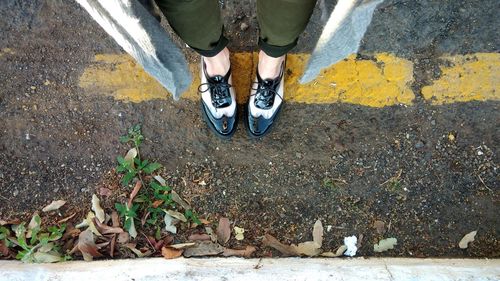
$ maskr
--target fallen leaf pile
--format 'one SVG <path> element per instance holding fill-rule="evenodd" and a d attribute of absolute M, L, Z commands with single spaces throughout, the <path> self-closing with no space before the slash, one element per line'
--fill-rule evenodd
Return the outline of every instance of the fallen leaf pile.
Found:
<path fill-rule="evenodd" d="M 323 226 L 320 220 L 317 220 L 314 225 L 312 234 L 313 240 L 300 243 L 296 245 L 287 245 L 282 243 L 270 234 L 265 234 L 262 242 L 264 247 L 269 247 L 273 248 L 278 251 L 285 256 L 309 256 L 311 257 L 319 255 L 325 257 L 337 257 L 342 256 L 347 249 L 347 245 L 342 245 L 337 248 L 335 252 L 329 251 L 323 252 L 322 248 L 324 231 Z"/>
<path fill-rule="evenodd" d="M 190 242 L 171 245 L 167 245 L 162 248 L 162 255 L 167 259 L 177 258 L 181 256 L 188 257 L 215 256 L 217 255 L 230 256 L 251 257 L 256 250 L 256 247 L 249 245 L 246 246 L 242 249 L 233 249 L 225 247 L 231 238 L 231 224 L 228 218 L 221 217 L 215 232 L 213 231 L 211 227 L 206 226 L 204 230 L 207 233 L 201 233 L 191 234 L 188 238 Z M 236 226 L 234 228 L 236 240 L 243 240 L 244 229 Z M 169 216 L 176 214 L 168 213 Z"/>

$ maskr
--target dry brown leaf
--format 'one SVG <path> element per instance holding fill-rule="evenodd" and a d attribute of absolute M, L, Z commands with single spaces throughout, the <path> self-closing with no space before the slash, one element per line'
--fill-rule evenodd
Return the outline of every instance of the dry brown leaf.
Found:
<path fill-rule="evenodd" d="M 93 221 L 99 233 L 104 234 L 119 234 L 123 232 L 125 231 L 122 228 L 118 227 L 112 227 L 100 222 L 99 221 L 98 219 L 94 218 Z"/>
<path fill-rule="evenodd" d="M 321 221 L 318 219 L 315 223 L 313 229 L 313 240 L 318 246 L 319 244 L 319 248 L 321 248 L 323 240 L 323 227 Z"/>
<path fill-rule="evenodd" d="M 105 242 L 104 242 L 97 244 L 96 245 L 99 250 L 104 248 L 108 246 L 109 245 L 111 241 L 107 241 Z"/>
<path fill-rule="evenodd" d="M 0 219 L 0 224 L 1 226 L 8 225 L 17 225 L 21 223 L 21 220 L 16 218 L 17 219 L 13 219 L 6 221 L 8 220 L 4 220 Z"/>
<path fill-rule="evenodd" d="M 136 197 L 140 190 L 142 186 L 142 181 L 138 180 L 140 181 L 137 181 L 129 197 L 128 204 L 128 208 L 131 208 L 132 206 L 132 202 L 135 197 Z"/>
<path fill-rule="evenodd" d="M 187 210 L 192 209 L 190 205 L 185 201 L 173 190 L 171 192 L 172 200 L 178 204 L 185 210 Z"/>
<path fill-rule="evenodd" d="M 154 208 L 158 208 L 161 204 L 163 204 L 164 201 L 162 200 L 156 200 L 152 203 L 152 207 Z"/>
<path fill-rule="evenodd" d="M 83 221 L 87 223 L 88 229 L 90 229 L 95 235 L 99 236 L 103 236 L 102 235 L 97 229 L 94 223 L 94 220 L 95 216 L 93 212 L 89 212 L 87 215 L 86 219 Z"/>
<path fill-rule="evenodd" d="M 224 244 L 228 242 L 230 238 L 231 234 L 230 223 L 228 218 L 222 217 L 221 217 L 216 231 L 218 243 Z"/>
<path fill-rule="evenodd" d="M 162 247 L 161 252 L 162 256 L 167 259 L 172 259 L 177 258 L 181 256 L 184 250 L 182 249 L 178 249 L 167 247 Z"/>
<path fill-rule="evenodd" d="M 191 234 L 188 238 L 188 240 L 193 241 L 202 241 L 211 240 L 210 236 L 207 234 Z"/>
<path fill-rule="evenodd" d="M 61 239 L 62 241 L 67 240 L 73 238 L 78 237 L 81 232 L 80 229 L 75 228 L 72 224 L 68 224 L 66 230 Z"/>
<path fill-rule="evenodd" d="M 196 243 L 192 242 L 188 242 L 190 243 L 181 243 L 177 244 L 169 245 L 169 247 L 177 249 L 184 249 L 190 247 L 192 247 L 196 245 Z"/>
<path fill-rule="evenodd" d="M 100 254 L 95 243 L 93 234 L 91 230 L 88 229 L 80 233 L 77 245 L 78 250 L 81 252 L 85 261 L 92 261 L 94 257 L 102 257 L 102 256 L 101 252 Z"/>
<path fill-rule="evenodd" d="M 111 214 L 112 226 L 115 227 L 120 227 L 120 222 L 118 213 L 115 211 L 114 210 Z"/>
<path fill-rule="evenodd" d="M 183 222 L 187 222 L 187 220 L 185 216 L 181 213 L 177 211 L 171 210 L 166 210 L 166 211 L 170 216 Z"/>
<path fill-rule="evenodd" d="M 257 249 L 253 246 L 249 246 L 249 245 L 244 249 L 234 249 L 224 248 L 223 255 L 224 256 L 229 257 L 227 256 L 231 256 L 250 257 L 256 250 Z"/>
<path fill-rule="evenodd" d="M 207 225 L 210 224 L 210 220 L 209 222 L 208 220 L 203 218 L 199 218 L 199 220 L 203 225 Z"/>
<path fill-rule="evenodd" d="M 377 233 L 380 235 L 382 235 L 384 234 L 386 230 L 385 229 L 385 223 L 383 221 L 377 220 L 375 222 L 374 220 L 373 228 L 375 228 Z"/>
<path fill-rule="evenodd" d="M 109 252 L 111 257 L 113 258 L 114 256 L 114 254 L 116 242 L 117 235 L 115 234 L 114 234 L 111 239 L 110 248 L 110 252 Z"/>
<path fill-rule="evenodd" d="M 47 212 L 56 210 L 63 206 L 66 202 L 67 201 L 61 200 L 54 200 L 56 201 L 52 201 L 49 205 L 45 206 L 42 210 L 43 212 Z"/>
<path fill-rule="evenodd" d="M 31 238 L 32 234 L 32 230 L 36 228 L 39 229 L 40 229 L 41 225 L 41 220 L 38 211 L 35 211 L 27 227 L 26 239 L 27 238 Z M 37 219 L 38 217 L 38 221 Z"/>
<path fill-rule="evenodd" d="M 325 252 L 320 254 L 320 256 L 327 257 L 338 257 L 342 256 L 347 249 L 347 246 L 343 245 L 337 249 L 335 253 L 331 252 Z"/>
<path fill-rule="evenodd" d="M 272 247 L 280 252 L 285 255 L 290 256 L 298 255 L 297 251 L 292 247 L 288 245 L 283 244 L 271 235 L 269 234 L 265 234 L 263 241 L 262 241 L 264 246 Z"/>
<path fill-rule="evenodd" d="M 170 235 L 168 235 L 163 238 L 164 245 L 171 245 L 174 241 L 174 237 Z"/>
<path fill-rule="evenodd" d="M 98 197 L 94 194 L 93 193 L 91 202 L 92 204 L 92 209 L 95 213 L 95 216 L 101 223 L 105 221 L 105 213 L 101 206 L 100 205 L 100 201 Z"/>
<path fill-rule="evenodd" d="M 316 256 L 320 254 L 321 252 L 320 245 L 313 241 L 305 241 L 307 242 L 299 243 L 297 246 L 293 245 L 291 246 L 294 248 L 297 253 L 309 256 Z"/>
<path fill-rule="evenodd" d="M 9 250 L 7 246 L 5 245 L 3 241 L 0 241 L 0 256 L 4 257 L 8 257 L 10 254 L 9 255 Z"/>
<path fill-rule="evenodd" d="M 210 237 L 210 240 L 213 242 L 217 242 L 217 235 L 216 235 L 211 227 L 205 227 L 205 230 Z"/>
<path fill-rule="evenodd" d="M 129 242 L 130 238 L 130 236 L 128 232 L 121 232 L 123 233 L 119 233 L 117 238 L 117 242 L 121 244 L 124 244 Z"/>
<path fill-rule="evenodd" d="M 142 252 L 136 248 L 136 244 L 134 243 L 128 243 L 124 245 L 140 258 L 146 257 L 151 255 L 152 254 L 151 251 L 147 250 L 146 252 Z"/>
<path fill-rule="evenodd" d="M 73 218 L 76 214 L 77 213 L 73 213 L 73 214 L 58 221 L 57 223 L 60 224 L 68 221 Z"/>
<path fill-rule="evenodd" d="M 224 251 L 224 247 L 216 243 L 212 243 L 211 241 L 201 241 L 203 242 L 196 243 L 196 245 L 192 247 L 184 249 L 183 257 L 202 256 L 206 256 L 217 255 L 223 252 Z"/>
<path fill-rule="evenodd" d="M 477 231 L 472 231 L 464 236 L 459 243 L 459 247 L 462 249 L 466 249 L 467 248 L 469 243 L 474 241 L 475 237 L 477 233 Z"/>
<path fill-rule="evenodd" d="M 134 158 L 138 155 L 137 150 L 136 148 L 131 148 L 127 153 L 124 158 L 124 161 L 127 163 L 129 163 L 130 167 L 135 168 Z"/>
<path fill-rule="evenodd" d="M 166 182 L 160 175 L 156 175 L 155 177 L 154 175 L 154 179 L 155 179 L 161 184 L 159 185 L 166 186 Z"/>

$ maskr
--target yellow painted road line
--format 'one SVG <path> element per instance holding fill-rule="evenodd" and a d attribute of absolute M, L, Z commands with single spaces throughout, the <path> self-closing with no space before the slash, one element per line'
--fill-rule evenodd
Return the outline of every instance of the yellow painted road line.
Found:
<path fill-rule="evenodd" d="M 500 84 L 500 54 L 496 53 L 476 53 L 478 54 L 466 55 L 448 56 L 442 58 L 441 77 L 428 86 L 422 88 L 422 93 L 425 99 L 429 100 L 434 104 L 444 104 L 458 102 L 493 100 L 500 100 L 500 93 L 498 92 Z"/>
<path fill-rule="evenodd" d="M 382 107 L 400 104 L 411 105 L 415 96 L 410 87 L 414 80 L 412 62 L 386 53 L 377 53 L 373 60 L 365 59 L 356 59 L 352 56 L 322 71 L 315 81 L 302 85 L 297 83 L 308 60 L 309 54 L 289 54 L 287 61 L 287 72 L 285 90 L 285 98 L 288 103 L 324 104 L 342 102 L 373 107 Z M 500 63 L 499 54 L 475 54 L 467 56 L 449 56 L 442 59 L 453 62 L 452 66 L 442 67 L 442 77 L 422 90 L 425 98 L 436 104 L 440 104 L 458 101 L 483 100 L 500 100 L 497 91 L 500 82 L 499 71 Z M 170 94 L 157 82 L 152 78 L 127 54 L 101 54 L 95 56 L 95 61 L 86 68 L 80 79 L 80 85 L 86 92 L 109 95 L 119 100 L 134 102 L 139 102 L 156 99 L 171 99 Z M 232 54 L 233 81 L 238 97 L 238 103 L 243 103 L 247 100 L 251 85 L 255 75 L 255 67 L 257 63 L 257 53 L 246 52 Z M 194 80 L 190 88 L 182 97 L 192 100 L 199 100 L 197 89 L 199 82 L 199 64 L 195 63 L 190 65 Z M 477 86 L 473 81 L 480 81 L 483 86 Z"/>

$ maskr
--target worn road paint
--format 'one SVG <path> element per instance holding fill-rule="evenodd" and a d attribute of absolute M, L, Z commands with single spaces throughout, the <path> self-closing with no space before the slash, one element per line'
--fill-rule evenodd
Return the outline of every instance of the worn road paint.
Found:
<path fill-rule="evenodd" d="M 8 48 L 2 48 L 4 49 L 0 49 L 0 57 L 1 57 L 5 54 L 10 55 L 14 55 L 15 53 L 12 49 Z"/>
<path fill-rule="evenodd" d="M 288 102 L 307 103 L 325 103 L 344 102 L 374 107 L 388 106 L 398 104 L 410 104 L 414 97 L 410 87 L 413 80 L 413 67 L 411 62 L 388 54 L 376 54 L 376 60 L 357 60 L 352 56 L 322 71 L 316 80 L 308 84 L 300 85 L 298 81 L 308 59 L 309 54 L 289 54 L 287 61 L 287 69 L 285 98 Z M 95 56 L 95 61 L 84 72 L 80 79 L 80 86 L 88 92 L 107 94 L 124 101 L 139 102 L 155 99 L 167 99 L 171 95 L 153 79 L 128 55 L 101 54 Z M 235 53 L 232 59 L 233 81 L 238 97 L 238 103 L 243 103 L 247 100 L 252 81 L 255 76 L 255 69 L 257 62 L 257 53 Z M 190 68 L 196 79 L 183 97 L 192 100 L 198 100 L 197 88 L 199 84 L 199 64 L 191 64 Z"/>
<path fill-rule="evenodd" d="M 308 54 L 288 54 L 285 98 L 287 102 L 296 103 L 323 104 L 341 102 L 373 107 L 382 107 L 400 104 L 411 105 L 415 95 L 410 87 L 414 80 L 412 62 L 386 53 L 374 54 L 374 59 L 356 59 L 352 56 L 322 71 L 317 79 L 307 84 L 301 85 L 298 80 L 308 59 Z M 451 56 L 443 57 L 442 76 L 429 86 L 424 87 L 422 91 L 425 98 L 436 104 L 443 104 L 460 101 L 483 100 L 500 100 L 500 95 L 495 91 L 499 88 L 500 78 L 500 54 L 491 53 L 462 56 Z M 170 99 L 170 94 L 152 78 L 127 54 L 101 54 L 95 56 L 95 61 L 86 68 L 80 79 L 80 85 L 86 92 L 110 95 L 119 100 L 134 102 L 139 102 L 156 99 Z M 254 78 L 258 55 L 250 52 L 232 54 L 233 84 L 238 96 L 238 103 L 242 104 L 247 100 L 251 84 Z M 195 63 L 189 66 L 195 80 L 183 97 L 192 100 L 199 100 L 197 89 L 199 84 L 199 64 Z"/>
<path fill-rule="evenodd" d="M 432 104 L 444 104 L 458 102 L 493 100 L 500 100 L 500 95 L 497 91 L 500 87 L 500 54 L 496 53 L 479 53 L 470 55 L 442 57 L 443 64 L 440 67 L 442 73 L 439 79 L 435 80 L 432 84 L 423 88 L 422 93 L 425 99 L 430 100 Z"/>

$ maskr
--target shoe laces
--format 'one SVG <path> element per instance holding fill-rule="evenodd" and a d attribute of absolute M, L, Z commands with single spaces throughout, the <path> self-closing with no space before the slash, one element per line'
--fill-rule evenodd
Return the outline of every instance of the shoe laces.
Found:
<path fill-rule="evenodd" d="M 271 80 L 267 79 L 259 82 L 252 82 L 252 89 L 256 92 L 250 95 L 256 97 L 254 102 L 256 106 L 261 109 L 268 109 L 272 107 L 274 103 L 275 96 L 278 96 L 282 100 L 282 96 L 275 90 L 276 86 L 282 81 L 279 79 Z"/>
<path fill-rule="evenodd" d="M 233 86 L 225 81 L 223 77 L 219 75 L 212 77 L 205 83 L 201 83 L 198 88 L 198 93 L 204 93 L 210 91 L 211 98 L 212 104 L 216 109 L 227 106 L 231 105 L 231 97 L 229 89 Z M 229 103 L 228 101 L 229 98 Z"/>

